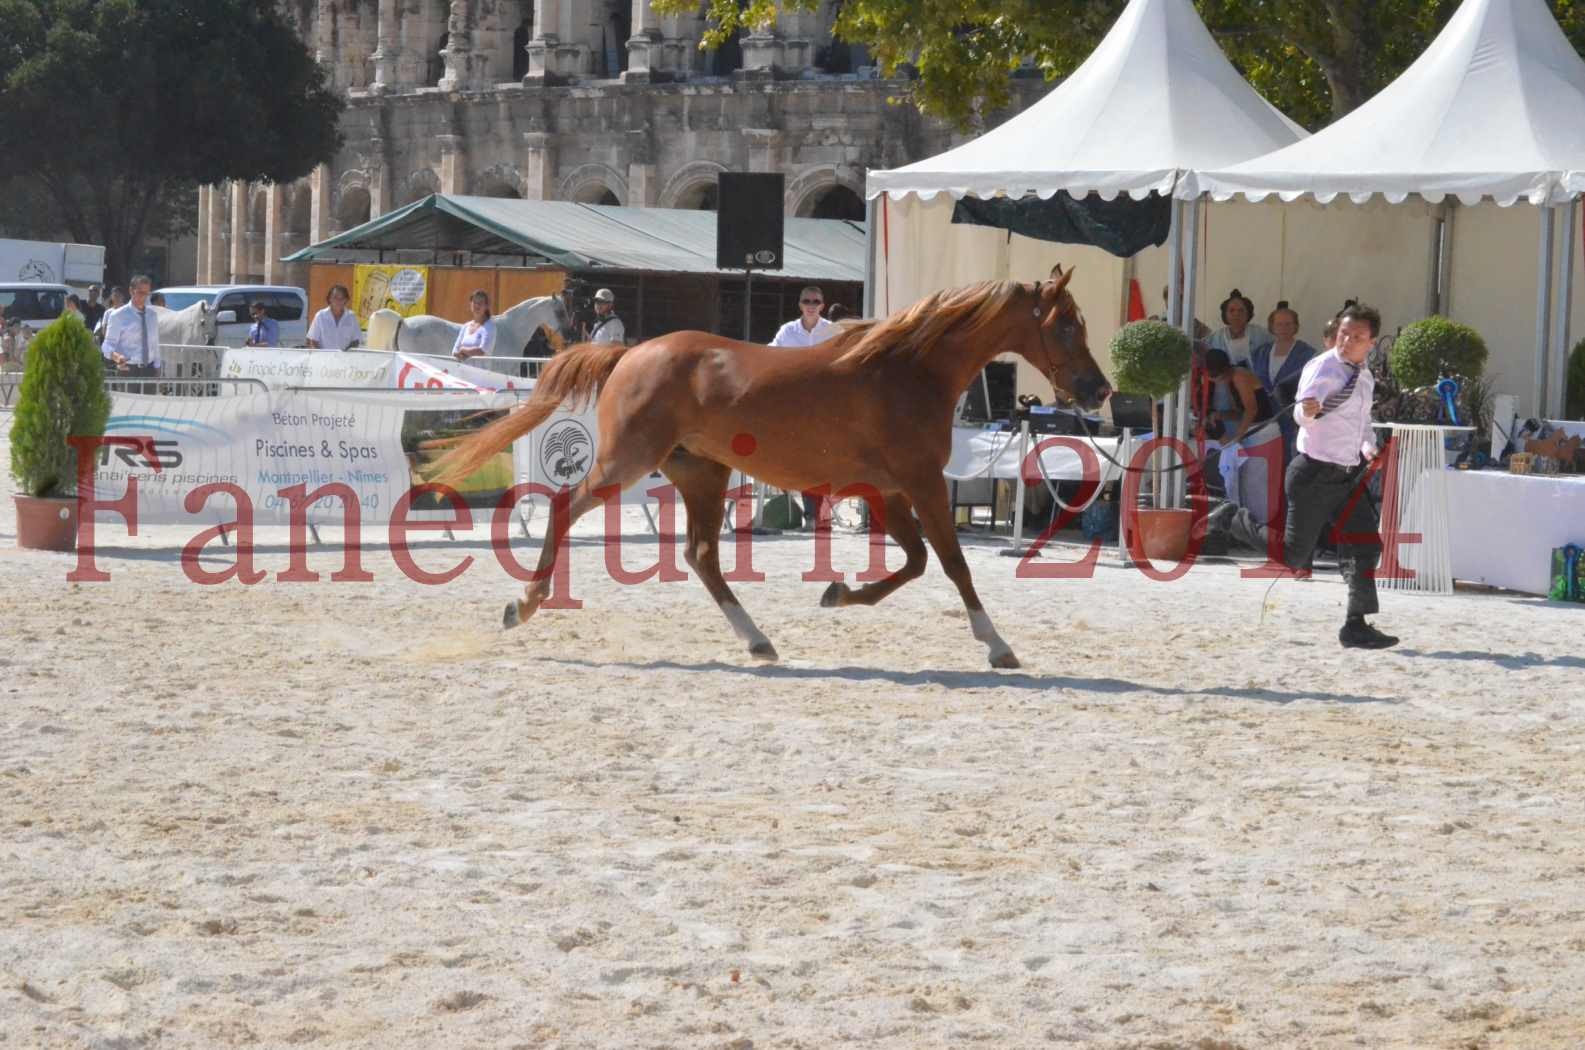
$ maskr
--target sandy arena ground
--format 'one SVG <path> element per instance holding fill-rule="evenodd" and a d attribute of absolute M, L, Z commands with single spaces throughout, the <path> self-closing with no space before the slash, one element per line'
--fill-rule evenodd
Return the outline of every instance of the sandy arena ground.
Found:
<path fill-rule="evenodd" d="M 938 567 L 877 609 L 820 610 L 808 536 L 760 539 L 755 563 L 770 579 L 738 590 L 784 661 L 753 664 L 697 582 L 620 587 L 606 575 L 590 518 L 572 564 L 580 612 L 547 612 L 510 635 L 494 626 L 515 586 L 495 567 L 482 537 L 421 542 L 420 564 L 437 571 L 467 552 L 479 561 L 453 585 L 425 588 L 402 577 L 382 544 L 365 551 L 375 583 L 197 587 L 182 576 L 178 551 L 192 530 L 161 526 L 103 536 L 110 583 L 70 585 L 66 557 L 15 550 L 9 477 L 0 488 L 0 1047 L 748 1048 L 1081 1046 L 1103 1048 L 1578 1047 L 1585 1043 L 1584 610 L 1510 596 L 1386 597 L 1382 624 L 1406 639 L 1389 654 L 1345 653 L 1335 643 L 1344 589 L 1334 579 L 1279 584 L 1260 623 L 1265 584 L 1205 563 L 1170 585 L 1104 565 L 1090 581 L 1017 580 L 992 541 L 969 551 L 981 596 L 1026 668 L 992 673 Z M 630 568 L 654 556 L 641 519 L 628 518 Z M 262 566 L 283 568 L 282 531 L 261 531 Z M 838 536 L 837 567 L 862 566 L 862 540 Z M 340 556 L 317 551 L 310 563 L 328 575 Z"/>

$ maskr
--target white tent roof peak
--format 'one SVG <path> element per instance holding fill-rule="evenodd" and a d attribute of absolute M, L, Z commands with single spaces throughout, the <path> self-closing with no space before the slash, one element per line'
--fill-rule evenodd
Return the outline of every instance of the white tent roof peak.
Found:
<path fill-rule="evenodd" d="M 1110 200 L 1123 191 L 1140 200 L 1151 192 L 1170 193 L 1182 171 L 1225 166 L 1278 149 L 1303 137 L 1306 133 L 1262 98 L 1229 63 L 1188 0 L 1131 0 L 1105 38 L 1081 67 L 1030 108 L 971 141 L 936 156 L 900 168 L 868 173 L 867 194 L 900 197 L 913 192 L 927 199 L 944 190 L 954 197 L 1037 194 L 1046 199 L 1062 189 L 1080 197 L 1093 191 Z"/>
<path fill-rule="evenodd" d="M 1239 193 L 1255 201 L 1274 193 L 1288 201 L 1310 193 L 1324 203 L 1343 193 L 1361 203 L 1377 192 L 1396 203 L 1413 192 L 1435 202 L 1450 194 L 1471 205 L 1488 196 L 1507 206 L 1522 197 L 1534 204 L 1553 204 L 1567 198 L 1567 172 L 1585 169 L 1585 67 L 1542 0 L 1466 0 L 1429 47 L 1404 73 L 1361 107 L 1309 138 L 1270 155 L 1218 170 L 1200 169 L 1182 181 L 1178 196 L 1191 197 L 1203 192 L 1224 200 Z"/>

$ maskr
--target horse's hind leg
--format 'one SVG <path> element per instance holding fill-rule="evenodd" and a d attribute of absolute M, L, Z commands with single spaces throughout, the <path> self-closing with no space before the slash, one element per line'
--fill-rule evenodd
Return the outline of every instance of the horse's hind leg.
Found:
<path fill-rule="evenodd" d="M 970 572 L 958 541 L 943 476 L 937 473 L 918 481 L 911 494 L 924 534 L 934 548 L 946 574 L 957 587 L 967 610 L 974 637 L 987 645 L 990 665 L 999 668 L 1016 668 L 1021 665 L 1012 650 L 997 632 L 979 600 L 973 585 Z"/>
<path fill-rule="evenodd" d="M 927 562 L 926 547 L 908 501 L 903 495 L 895 493 L 885 497 L 883 505 L 877 508 L 870 499 L 872 517 L 876 516 L 888 534 L 899 543 L 906 556 L 905 564 L 897 571 L 880 580 L 868 583 L 855 589 L 840 581 L 831 584 L 821 598 L 821 606 L 836 607 L 859 604 L 873 606 L 904 584 L 923 575 Z"/>
<path fill-rule="evenodd" d="M 661 470 L 677 487 L 683 498 L 688 515 L 686 561 L 696 572 L 740 639 L 748 644 L 750 654 L 757 658 L 772 661 L 779 659 L 776 650 L 739 603 L 724 579 L 719 564 L 719 537 L 725 512 L 725 490 L 730 477 L 730 467 L 677 449 L 661 466 Z"/>
<path fill-rule="evenodd" d="M 555 561 L 573 524 L 586 513 L 601 502 L 600 492 L 612 487 L 623 489 L 635 483 L 651 471 L 664 454 L 664 449 L 657 449 L 652 442 L 625 440 L 622 451 L 609 456 L 598 455 L 594 466 L 585 480 L 570 490 L 567 512 L 559 515 L 553 508 L 533 579 L 525 588 L 524 597 L 507 605 L 503 617 L 503 628 L 513 628 L 530 618 L 552 591 Z"/>

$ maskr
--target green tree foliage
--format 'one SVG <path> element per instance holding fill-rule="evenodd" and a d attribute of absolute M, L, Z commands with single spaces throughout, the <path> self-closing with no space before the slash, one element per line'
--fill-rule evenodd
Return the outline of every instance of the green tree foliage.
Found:
<path fill-rule="evenodd" d="M 1127 4 L 1119 0 L 842 0 L 834 31 L 842 39 L 866 46 L 887 77 L 908 66 L 918 71 L 909 99 L 923 111 L 965 127 L 1009 101 L 1008 73 L 1028 63 L 1051 79 L 1066 75 L 1082 63 Z M 1353 110 L 1410 65 L 1455 11 L 1458 0 L 1197 0 L 1196 7 L 1232 62 L 1264 96 L 1298 122 L 1314 130 Z M 707 0 L 712 31 L 703 44 L 716 47 L 734 33 L 774 23 L 774 0 Z M 1576 48 L 1585 48 L 1585 0 L 1548 0 Z M 698 0 L 654 0 L 654 8 L 666 14 L 693 13 Z M 788 7 L 816 10 L 821 0 L 782 0 Z"/>
<path fill-rule="evenodd" d="M 1455 375 L 1473 379 L 1481 375 L 1488 356 L 1487 346 L 1477 331 L 1470 327 L 1439 316 L 1432 316 L 1406 326 L 1394 341 L 1389 356 L 1389 366 L 1398 384 L 1406 390 L 1433 384 L 1443 375 Z"/>
<path fill-rule="evenodd" d="M 39 497 L 66 495 L 75 491 L 76 451 L 66 442 L 69 436 L 102 436 L 112 404 L 105 388 L 103 359 L 79 316 L 68 312 L 41 331 L 28 345 L 26 367 L 19 393 L 10 437 L 12 474 L 25 494 Z"/>
<path fill-rule="evenodd" d="M 1111 340 L 1109 350 L 1112 361 L 1116 389 L 1122 393 L 1143 395 L 1158 399 L 1177 389 L 1190 367 L 1192 347 L 1188 336 L 1181 330 L 1161 321 L 1141 320 L 1124 325 Z"/>
<path fill-rule="evenodd" d="M 338 124 L 343 104 L 283 13 L 272 0 L 0 0 L 0 180 L 24 176 L 44 187 L 72 239 L 106 246 L 107 280 L 123 281 L 152 224 L 182 230 L 175 208 L 160 205 L 198 185 L 229 179 L 284 181 L 299 178 L 333 156 L 340 143 Z"/>

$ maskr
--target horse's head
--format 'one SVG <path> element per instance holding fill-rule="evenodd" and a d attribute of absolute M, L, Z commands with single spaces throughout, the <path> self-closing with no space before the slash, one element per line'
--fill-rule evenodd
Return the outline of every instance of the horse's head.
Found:
<path fill-rule="evenodd" d="M 1051 382 L 1059 400 L 1078 402 L 1085 409 L 1098 408 L 1111 393 L 1109 382 L 1096 364 L 1088 347 L 1085 320 L 1067 286 L 1074 271 L 1072 267 L 1064 273 L 1059 265 L 1054 267 L 1050 278 L 1034 288 L 1033 322 L 1030 328 L 1031 338 L 1014 348 Z"/>

